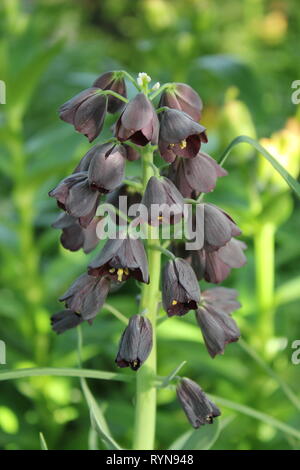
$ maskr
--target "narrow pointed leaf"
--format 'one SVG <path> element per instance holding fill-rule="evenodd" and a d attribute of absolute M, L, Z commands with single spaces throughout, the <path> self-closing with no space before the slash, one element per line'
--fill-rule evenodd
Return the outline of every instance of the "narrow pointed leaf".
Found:
<path fill-rule="evenodd" d="M 221 430 L 220 425 L 217 419 L 214 423 L 200 428 L 196 430 L 186 432 L 182 435 L 171 445 L 170 450 L 207 450 L 211 448 L 218 438 Z"/>
<path fill-rule="evenodd" d="M 269 152 L 258 142 L 250 137 L 242 135 L 234 139 L 229 145 L 222 156 L 219 163 L 222 167 L 224 165 L 232 149 L 237 145 L 241 143 L 247 143 L 252 146 L 269 161 L 269 162 L 282 177 L 296 194 L 300 199 L 300 183 L 292 177 L 289 173 Z"/>

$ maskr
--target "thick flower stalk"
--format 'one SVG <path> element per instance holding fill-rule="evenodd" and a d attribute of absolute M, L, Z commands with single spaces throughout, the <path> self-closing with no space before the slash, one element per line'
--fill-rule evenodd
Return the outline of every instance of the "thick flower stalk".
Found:
<path fill-rule="evenodd" d="M 107 113 L 119 113 L 112 129 L 113 137 L 108 141 L 94 145 L 81 159 L 71 175 L 65 177 L 49 194 L 63 211 L 51 225 L 55 228 L 62 230 L 60 238 L 63 247 L 71 251 L 82 249 L 86 254 L 96 249 L 100 238 L 107 237 L 104 247 L 90 262 L 86 270 L 59 299 L 65 308 L 51 317 L 53 331 L 62 333 L 85 322 L 92 323 L 111 294 L 117 289 L 123 287 L 131 277 L 140 287 L 140 306 L 131 316 L 116 348 L 115 365 L 121 368 L 130 367 L 137 375 L 135 410 L 134 449 L 154 449 L 156 419 L 157 347 L 156 343 L 157 313 L 160 303 L 168 317 L 189 315 L 193 310 L 207 350 L 211 357 L 222 354 L 227 344 L 238 340 L 241 332 L 230 314 L 240 306 L 235 290 L 218 287 L 201 292 L 199 282 L 203 279 L 212 283 L 219 283 L 229 276 L 231 269 L 241 267 L 246 261 L 244 253 L 246 245 L 236 238 L 242 234 L 232 217 L 221 208 L 202 200 L 206 193 L 213 191 L 220 177 L 228 174 L 202 147 L 208 140 L 205 126 L 199 123 L 203 109 L 202 99 L 189 85 L 180 83 L 150 85 L 152 78 L 141 72 L 136 80 L 124 71 L 103 73 L 91 86 L 62 105 L 59 111 L 60 118 L 71 125 L 91 142 L 101 133 Z M 196 428 L 213 422 L 222 412 L 209 400 L 199 385 L 189 379 L 175 377 L 179 402 L 192 426 Z M 140 179 L 126 179 L 126 166 L 138 159 L 141 164 Z M 126 77 L 134 84 L 139 92 L 131 100 L 127 98 Z M 103 202 L 111 207 L 110 217 L 106 220 L 100 211 Z M 162 170 L 154 164 L 154 156 L 157 152 L 162 159 Z M 196 236 L 198 246 L 193 249 L 185 243 Z M 176 235 L 179 225 L 187 229 L 179 240 Z M 111 231 L 104 232 L 101 228 L 104 221 L 110 222 Z M 166 226 L 170 229 L 167 241 L 163 239 Z M 127 202 L 125 213 L 121 202 L 124 197 Z M 191 202 L 191 211 L 185 210 Z M 160 95 L 159 103 L 155 98 Z"/>

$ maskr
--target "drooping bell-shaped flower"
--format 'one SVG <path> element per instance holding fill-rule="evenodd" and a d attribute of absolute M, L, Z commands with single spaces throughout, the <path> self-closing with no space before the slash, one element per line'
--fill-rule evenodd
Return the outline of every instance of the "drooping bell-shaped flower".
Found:
<path fill-rule="evenodd" d="M 149 320 L 145 316 L 139 315 L 134 315 L 129 319 L 129 323 L 124 331 L 121 338 L 118 353 L 115 361 L 119 367 L 131 367 L 132 370 L 138 370 L 148 357 L 152 348 L 152 326 Z"/>
<path fill-rule="evenodd" d="M 187 378 L 182 378 L 177 387 L 177 397 L 189 421 L 194 428 L 197 429 L 201 426 L 207 424 L 212 424 L 214 419 L 222 414 L 216 405 L 210 401 L 198 384 Z"/>
<path fill-rule="evenodd" d="M 160 99 L 159 107 L 167 106 L 166 107 L 183 111 L 189 115 L 193 120 L 197 122 L 200 120 L 203 107 L 203 104 L 201 99 L 197 92 L 191 87 L 189 85 L 182 83 L 174 83 L 171 87 L 163 92 Z"/>
<path fill-rule="evenodd" d="M 126 86 L 124 78 L 122 73 L 113 71 L 111 72 L 107 72 L 98 77 L 93 84 L 93 87 L 97 87 L 103 90 L 111 90 L 126 98 L 127 97 Z M 107 95 L 108 102 L 107 107 L 107 111 L 112 114 L 121 111 L 124 106 L 124 102 L 116 97 L 111 95 Z"/>
<path fill-rule="evenodd" d="M 208 193 L 215 189 L 217 178 L 227 175 L 227 171 L 222 168 L 215 160 L 205 153 L 200 151 L 195 157 L 189 159 L 178 157 L 176 159 L 169 168 L 168 176 L 174 183 L 181 193 L 186 198 L 197 198 L 200 193 Z"/>
<path fill-rule="evenodd" d="M 89 264 L 88 269 L 89 274 L 93 276 L 105 276 L 115 281 L 122 282 L 132 277 L 141 282 L 149 283 L 148 264 L 144 246 L 141 240 L 128 237 L 123 239 L 108 239 L 99 255 Z"/>
<path fill-rule="evenodd" d="M 241 231 L 230 216 L 230 215 L 215 205 L 208 203 L 198 204 L 197 209 L 196 216 L 193 221 L 195 226 L 194 230 L 196 234 L 196 237 L 199 241 L 198 249 L 204 248 L 206 252 L 218 250 L 221 247 L 230 241 L 232 237 L 241 235 Z M 200 239 L 201 241 L 201 247 L 200 244 Z"/>
<path fill-rule="evenodd" d="M 204 279 L 208 282 L 215 283 L 223 282 L 229 275 L 232 268 L 241 268 L 247 261 L 244 251 L 247 247 L 245 243 L 239 240 L 232 238 L 227 244 L 214 251 L 208 251 L 204 249 L 196 250 L 186 250 L 184 244 L 185 243 L 173 244 L 172 251 L 176 256 L 179 256 L 185 259 L 192 265 L 198 280 Z"/>
<path fill-rule="evenodd" d="M 65 211 L 74 218 L 78 219 L 81 226 L 87 227 L 96 214 L 99 200 L 99 192 L 91 186 L 88 179 L 88 175 L 86 171 L 81 171 L 83 172 L 75 173 L 62 180 L 54 189 L 49 192 L 49 196 L 55 198 L 59 207 Z"/>
<path fill-rule="evenodd" d="M 110 286 L 110 280 L 104 277 L 97 277 L 86 274 L 82 274 L 59 299 L 62 302 L 64 302 L 67 308 L 81 315 L 83 320 L 90 320 L 94 318 L 102 307 L 108 294 Z"/>
<path fill-rule="evenodd" d="M 71 251 L 77 251 L 82 248 L 85 253 L 88 253 L 94 249 L 97 245 L 100 239 L 97 237 L 96 230 L 97 225 L 100 220 L 100 217 L 95 217 L 85 229 L 79 223 L 77 219 L 73 217 L 66 213 L 60 213 L 56 220 L 52 225 L 53 228 L 61 229 L 62 233 L 60 239 L 62 246 L 67 249 Z"/>
<path fill-rule="evenodd" d="M 152 176 L 149 180 L 144 193 L 141 204 L 147 208 L 148 216 L 147 222 L 154 226 L 164 223 L 168 223 L 171 224 L 176 223 L 184 216 L 184 200 L 181 194 L 173 183 L 168 178 Z"/>
<path fill-rule="evenodd" d="M 118 120 L 115 127 L 115 136 L 120 141 L 124 141 L 129 140 L 138 145 L 143 146 L 147 145 L 148 143 L 157 144 L 158 138 L 159 124 L 156 112 L 151 102 L 143 93 L 139 93 L 126 105 L 124 110 Z"/>
<path fill-rule="evenodd" d="M 244 252 L 247 246 L 244 242 L 232 238 L 227 244 L 215 251 L 211 252 L 204 249 L 194 253 L 192 264 L 199 280 L 204 278 L 207 282 L 216 283 L 223 282 L 229 275 L 232 268 L 241 268 L 247 261 Z"/>
<path fill-rule="evenodd" d="M 83 91 L 62 105 L 59 110 L 59 115 L 61 119 L 73 125 L 76 130 L 86 136 L 91 143 L 100 133 L 102 129 L 107 109 L 107 96 L 101 95 L 98 87 L 92 87 Z"/>
<path fill-rule="evenodd" d="M 170 260 L 166 265 L 163 273 L 162 294 L 163 307 L 169 316 L 181 316 L 187 313 L 188 311 L 197 309 L 200 298 L 200 288 L 195 274 L 190 264 L 185 259 L 177 258 L 174 260 Z"/>
<path fill-rule="evenodd" d="M 159 114 L 160 122 L 160 128 L 158 145 L 161 156 L 169 163 L 173 162 L 178 155 L 184 158 L 192 158 L 196 156 L 200 149 L 202 143 L 207 143 L 207 138 L 204 127 L 195 121 L 187 114 L 185 112 L 169 108 L 167 108 Z"/>
<path fill-rule="evenodd" d="M 69 309 L 65 309 L 51 316 L 51 325 L 53 330 L 58 334 L 64 333 L 64 332 L 77 326 L 83 322 L 84 321 L 81 315 L 80 315 L 73 311 Z"/>
<path fill-rule="evenodd" d="M 231 318 L 230 314 L 235 310 L 240 308 L 240 303 L 236 301 L 237 291 L 232 289 L 218 287 L 202 292 L 201 304 L 196 312 L 196 317 L 198 324 L 201 329 L 206 347 L 211 357 L 214 357 L 218 354 L 223 354 L 227 344 L 238 341 L 240 335 L 240 331 L 235 321 Z"/>
<path fill-rule="evenodd" d="M 115 190 L 122 182 L 125 173 L 126 151 L 122 145 L 110 144 L 104 144 L 98 146 L 94 149 L 93 154 L 88 167 L 88 179 L 92 188 L 96 188 L 99 192 L 104 194 Z"/>

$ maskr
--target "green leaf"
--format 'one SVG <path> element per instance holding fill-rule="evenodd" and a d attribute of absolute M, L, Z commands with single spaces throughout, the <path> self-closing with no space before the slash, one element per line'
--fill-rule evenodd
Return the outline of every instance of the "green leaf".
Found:
<path fill-rule="evenodd" d="M 300 401 L 296 395 L 287 383 L 279 376 L 277 374 L 257 353 L 251 346 L 244 341 L 245 340 L 240 339 L 238 343 L 241 348 L 261 367 L 265 370 L 265 372 L 271 376 L 277 383 L 287 397 L 296 408 L 300 411 Z"/>
<path fill-rule="evenodd" d="M 121 450 L 121 448 L 112 437 L 110 433 L 109 429 L 103 414 L 91 392 L 84 378 L 81 378 L 81 386 L 86 400 L 89 407 L 90 411 L 91 422 L 94 429 L 96 429 L 100 437 L 106 446 L 110 450 Z"/>
<path fill-rule="evenodd" d="M 127 375 L 118 373 L 107 372 L 103 371 L 96 371 L 87 369 L 65 368 L 26 368 L 13 371 L 0 372 L 0 381 L 9 380 L 27 377 L 42 376 L 58 376 L 81 377 L 98 379 L 107 380 L 112 380 L 124 382 L 128 382 L 132 380 L 132 376 Z"/>
<path fill-rule="evenodd" d="M 297 300 L 300 298 L 300 276 L 288 281 L 280 286 L 277 290 L 275 294 L 275 304 L 278 306 Z"/>
<path fill-rule="evenodd" d="M 175 441 L 170 447 L 170 450 L 207 450 L 211 448 L 216 441 L 219 436 L 221 429 L 218 418 L 213 424 L 209 424 L 199 428 L 199 429 L 193 431 L 189 431 L 185 433 L 177 439 Z"/>
<path fill-rule="evenodd" d="M 299 182 L 294 179 L 289 173 L 269 152 L 258 142 L 250 137 L 242 135 L 234 139 L 229 145 L 226 149 L 220 160 L 220 165 L 223 166 L 227 159 L 232 149 L 237 145 L 241 143 L 247 143 L 252 146 L 261 154 L 265 157 L 274 168 L 282 177 L 296 194 L 300 199 L 300 186 Z"/>
<path fill-rule="evenodd" d="M 48 450 L 48 447 L 46 441 L 42 432 L 39 433 L 39 434 L 41 449 L 44 450 Z"/>
<path fill-rule="evenodd" d="M 274 428 L 279 430 L 283 432 L 289 436 L 292 436 L 300 440 L 300 431 L 289 425 L 269 415 L 259 411 L 247 406 L 234 402 L 228 400 L 218 396 L 210 395 L 209 398 L 214 401 L 219 405 L 235 410 L 241 413 L 251 417 L 257 420 L 265 423 Z"/>
<path fill-rule="evenodd" d="M 63 46 L 63 41 L 59 41 L 47 47 L 43 44 L 32 60 L 20 71 L 14 82 L 11 83 L 11 86 L 14 91 L 9 104 L 19 116 L 23 115 L 29 103 L 35 89 L 41 76 L 51 60 L 56 56 Z M 22 78 L 22 86 L 19 86 L 20 75 Z"/>
<path fill-rule="evenodd" d="M 169 384 L 171 382 L 181 369 L 187 362 L 188 361 L 183 361 L 167 376 L 166 376 L 161 385 L 162 388 L 167 387 Z"/>

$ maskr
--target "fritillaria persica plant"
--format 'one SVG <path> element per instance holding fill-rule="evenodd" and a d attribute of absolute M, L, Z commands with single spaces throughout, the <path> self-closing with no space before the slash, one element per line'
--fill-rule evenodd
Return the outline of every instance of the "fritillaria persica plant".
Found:
<path fill-rule="evenodd" d="M 172 83 L 150 85 L 151 79 L 147 74 L 141 72 L 136 80 L 124 71 L 103 73 L 88 89 L 84 90 L 61 106 L 60 118 L 70 124 L 92 142 L 100 135 L 107 113 L 117 113 L 112 139 L 94 146 L 83 157 L 71 175 L 65 177 L 49 194 L 63 211 L 54 223 L 54 227 L 62 230 L 61 244 L 72 252 L 82 248 L 86 254 L 95 249 L 104 232 L 98 229 L 104 223 L 98 209 L 105 202 L 114 208 L 115 237 L 108 237 L 102 249 L 90 263 L 86 270 L 59 299 L 65 308 L 51 317 L 53 330 L 60 334 L 86 321 L 92 323 L 104 304 L 110 292 L 134 277 L 141 289 L 139 305 L 135 313 L 129 320 L 116 351 L 115 367 L 128 367 L 137 372 L 135 436 L 134 449 L 153 449 L 155 433 L 156 394 L 159 381 L 156 372 L 156 330 L 158 323 L 158 313 L 162 308 L 168 317 L 189 315 L 194 312 L 210 357 L 223 353 L 226 345 L 239 339 L 240 331 L 230 314 L 239 307 L 236 290 L 219 287 L 200 292 L 199 280 L 203 279 L 212 283 L 221 283 L 230 273 L 231 269 L 241 267 L 246 261 L 244 254 L 245 244 L 236 238 L 242 233 L 231 217 L 219 207 L 203 201 L 204 194 L 213 190 L 219 177 L 228 173 L 210 156 L 203 152 L 202 145 L 208 140 L 205 127 L 200 122 L 202 114 L 202 100 L 188 84 Z M 173 374 L 167 385 L 177 382 L 177 398 L 194 429 L 211 422 L 220 415 L 220 410 L 207 397 L 200 387 L 192 380 Z M 188 203 L 192 209 L 189 213 L 190 221 L 199 243 L 196 250 L 175 236 L 178 225 L 186 223 L 185 207 Z M 140 179 L 125 179 L 126 166 L 139 158 L 141 162 Z M 121 196 L 127 198 L 128 206 L 137 205 L 139 209 L 135 215 L 119 210 L 118 200 Z M 137 89 L 137 95 L 128 101 L 125 80 L 130 80 Z M 166 162 L 158 167 L 153 163 L 155 152 Z M 167 226 L 172 229 L 168 241 L 163 239 L 162 230 Z M 151 212 L 154 206 L 159 206 L 159 212 Z"/>

